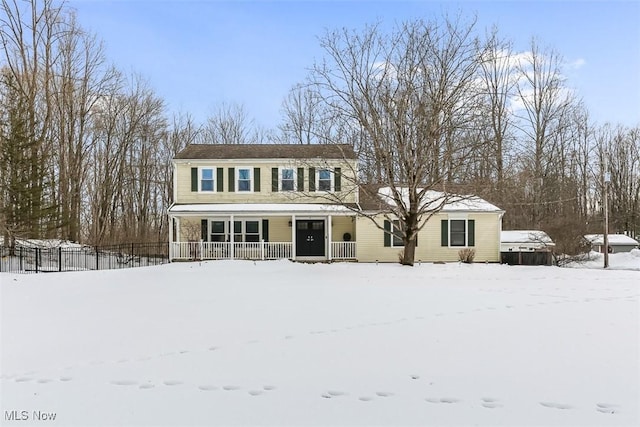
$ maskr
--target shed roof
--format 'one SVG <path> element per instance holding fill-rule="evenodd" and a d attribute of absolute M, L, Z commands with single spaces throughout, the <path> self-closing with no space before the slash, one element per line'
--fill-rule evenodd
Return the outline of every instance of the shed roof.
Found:
<path fill-rule="evenodd" d="M 632 238 L 628 236 L 621 234 L 608 234 L 608 245 L 628 245 L 632 246 L 634 245 L 638 246 L 639 242 Z M 586 240 L 595 245 L 603 245 L 604 243 L 603 234 L 590 234 L 584 236 Z"/>
<path fill-rule="evenodd" d="M 345 144 L 223 144 L 189 144 L 174 157 L 176 159 L 187 159 L 191 160 L 200 159 L 267 159 L 271 158 L 310 159 L 316 158 L 327 159 L 356 159 L 356 155 L 351 145 Z"/>

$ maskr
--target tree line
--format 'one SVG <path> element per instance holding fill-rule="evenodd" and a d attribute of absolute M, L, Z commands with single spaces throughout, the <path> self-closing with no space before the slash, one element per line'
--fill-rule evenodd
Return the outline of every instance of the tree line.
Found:
<path fill-rule="evenodd" d="M 548 232 L 564 252 L 577 252 L 581 234 L 602 231 L 602 193 L 605 169 L 610 172 L 609 195 L 611 231 L 640 234 L 640 127 L 595 123 L 565 77 L 568 65 L 559 53 L 533 38 L 526 52 L 519 52 L 496 29 L 480 30 L 474 20 L 460 16 L 404 22 L 387 31 L 378 23 L 359 30 L 328 30 L 319 40 L 326 56 L 311 66 L 308 77 L 294 86 L 282 103 L 282 121 L 276 129 L 258 127 L 242 105 L 222 103 L 204 123 L 197 123 L 189 113 L 169 113 L 164 102 L 141 75 L 124 73 L 108 61 L 100 38 L 80 25 L 74 10 L 50 0 L 0 0 L 0 225 L 5 243 L 18 238 L 57 238 L 93 244 L 166 240 L 168 233 L 166 211 L 173 199 L 172 157 L 188 143 L 284 143 L 307 144 L 348 143 L 353 145 L 360 159 L 359 182 L 409 189 L 409 201 L 401 212 L 408 246 L 428 216 L 422 202 L 427 188 L 478 195 L 506 210 L 503 229 L 541 229 Z M 406 194 L 395 193 L 399 201 Z"/>

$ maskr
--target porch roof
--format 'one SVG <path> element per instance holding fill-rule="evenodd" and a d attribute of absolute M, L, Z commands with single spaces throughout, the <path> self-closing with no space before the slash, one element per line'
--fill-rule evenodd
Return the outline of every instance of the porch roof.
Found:
<path fill-rule="evenodd" d="M 283 215 L 306 214 L 349 215 L 356 215 L 356 205 L 350 205 L 351 209 L 346 206 L 331 204 L 307 203 L 228 203 L 224 204 L 176 204 L 171 206 L 168 210 L 169 214 L 189 216 L 215 214 L 236 214 L 240 215 L 253 214 Z"/>

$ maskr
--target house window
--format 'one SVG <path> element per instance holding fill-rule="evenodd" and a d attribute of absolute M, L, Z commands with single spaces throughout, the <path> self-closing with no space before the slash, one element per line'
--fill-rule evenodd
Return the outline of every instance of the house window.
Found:
<path fill-rule="evenodd" d="M 245 240 L 243 241 L 250 242 L 260 242 L 260 228 L 259 221 L 244 221 L 245 228 L 244 232 Z"/>
<path fill-rule="evenodd" d="M 318 173 L 318 190 L 321 191 L 331 191 L 331 174 L 330 170 L 326 169 L 320 169 Z"/>
<path fill-rule="evenodd" d="M 294 169 L 281 169 L 281 191 L 295 191 L 295 176 Z"/>
<path fill-rule="evenodd" d="M 392 227 L 391 232 L 392 230 L 392 247 L 404 247 L 403 235 L 404 235 L 401 224 L 399 220 L 395 220 L 391 222 Z"/>
<path fill-rule="evenodd" d="M 213 192 L 215 187 L 214 184 L 214 168 L 201 168 L 200 171 L 200 192 Z"/>
<path fill-rule="evenodd" d="M 466 246 L 466 220 L 450 220 L 450 246 Z"/>
<path fill-rule="evenodd" d="M 441 233 L 442 235 L 441 246 L 458 247 L 470 247 L 475 246 L 475 220 L 469 219 L 443 219 L 441 222 Z"/>
<path fill-rule="evenodd" d="M 252 191 L 251 185 L 252 183 L 252 168 L 238 168 L 237 173 L 237 191 L 241 191 L 243 192 L 248 191 Z"/>
<path fill-rule="evenodd" d="M 211 237 L 210 242 L 226 242 L 225 221 L 211 221 Z"/>

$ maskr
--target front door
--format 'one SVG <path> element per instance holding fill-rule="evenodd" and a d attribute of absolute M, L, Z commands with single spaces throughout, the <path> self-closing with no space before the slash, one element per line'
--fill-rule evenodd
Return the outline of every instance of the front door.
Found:
<path fill-rule="evenodd" d="M 311 256 L 315 257 L 320 256 L 325 256 L 325 244 L 324 233 L 325 224 L 324 220 L 296 220 L 296 256 Z"/>

